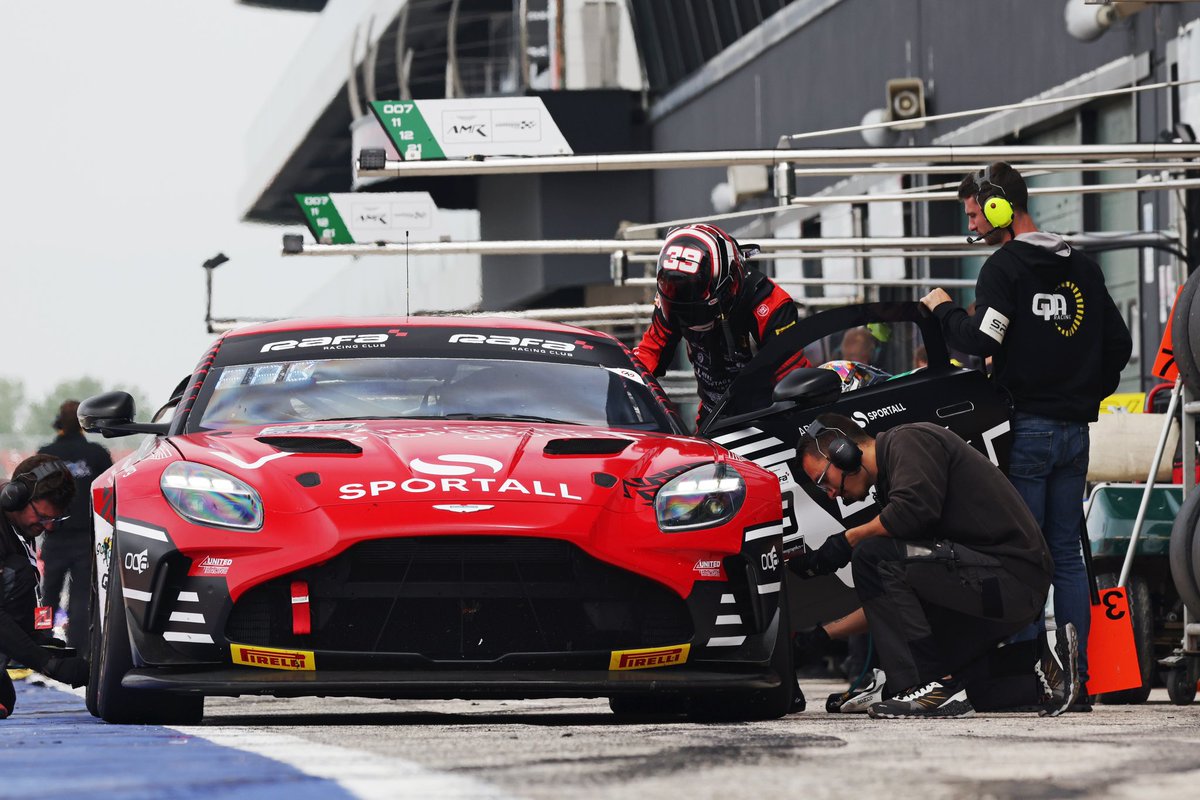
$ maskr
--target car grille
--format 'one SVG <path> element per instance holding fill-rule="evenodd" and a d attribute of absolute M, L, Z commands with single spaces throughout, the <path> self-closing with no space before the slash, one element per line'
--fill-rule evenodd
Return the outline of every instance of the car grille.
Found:
<path fill-rule="evenodd" d="M 372 653 L 417 653 L 436 660 L 491 660 L 512 653 L 556 653 L 646 647 L 690 641 L 693 629 L 686 602 L 665 586 L 592 558 L 573 544 L 559 540 L 521 537 L 459 536 L 382 539 L 359 543 L 330 561 L 271 580 L 247 592 L 234 606 L 225 631 L 231 641 L 258 645 Z M 313 633 L 301 636 L 292 633 L 290 585 L 295 579 L 308 581 Z"/>

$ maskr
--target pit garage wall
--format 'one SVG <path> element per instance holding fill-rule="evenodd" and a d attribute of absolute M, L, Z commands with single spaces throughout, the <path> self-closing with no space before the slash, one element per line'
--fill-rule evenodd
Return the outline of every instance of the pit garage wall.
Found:
<path fill-rule="evenodd" d="M 1187 24 L 1200 17 L 1200 3 L 1152 5 L 1120 22 L 1093 42 L 1081 42 L 1068 35 L 1063 15 L 1065 0 L 1006 0 L 999 14 L 996 5 L 925 0 L 884 4 L 874 0 L 795 0 L 757 30 L 720 54 L 700 71 L 652 101 L 649 117 L 655 151 L 772 148 L 781 135 L 858 124 L 869 110 L 885 106 L 888 79 L 915 76 L 925 80 L 927 113 L 932 114 L 1019 102 L 1125 57 L 1148 53 L 1152 72 L 1143 82 L 1167 80 L 1176 47 L 1169 44 Z M 713 187 L 727 178 L 723 169 L 658 171 L 652 174 L 654 218 L 661 220 L 714 213 L 710 198 Z M 1132 320 L 1140 329 L 1141 365 L 1150 364 L 1162 331 L 1157 281 L 1130 283 Z M 1134 100 L 1136 140 L 1153 141 L 1175 121 L 1165 92 L 1156 91 Z M 961 214 L 950 204 L 935 204 L 910 233 L 960 234 Z M 896 145 L 926 145 L 971 121 L 949 120 L 900 134 Z M 1164 193 L 1141 193 L 1136 208 L 1150 202 L 1154 227 L 1173 227 L 1177 224 Z M 803 141 L 805 147 L 866 147 L 861 134 L 851 133 Z M 816 192 L 833 182 L 825 178 L 797 182 L 797 193 Z M 1008 131 L 1005 141 L 1035 141 L 1039 130 Z M 1145 227 L 1141 211 L 1125 228 Z M 1200 48 L 1178 48 L 1195 60 Z M 1131 367 L 1129 380 L 1136 384 L 1141 370 Z M 1200 107 L 1185 96 L 1184 110 Z M 764 49 L 760 40 L 776 41 Z M 1190 122 L 1200 132 L 1200 118 Z M 1191 70 L 1200 75 L 1200 61 Z M 1130 265 L 1142 260 L 1129 255 Z"/>

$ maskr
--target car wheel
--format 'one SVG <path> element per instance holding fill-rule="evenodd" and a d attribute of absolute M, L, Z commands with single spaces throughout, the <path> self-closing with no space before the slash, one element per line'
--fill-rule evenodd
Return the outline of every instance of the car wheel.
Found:
<path fill-rule="evenodd" d="M 97 558 L 94 545 L 91 557 L 90 583 L 88 656 L 89 662 L 89 679 L 85 694 L 85 701 L 87 709 L 92 716 L 100 717 L 97 701 L 97 694 L 100 653 L 100 638 L 97 565 Z"/>
<path fill-rule="evenodd" d="M 1172 354 L 1184 382 L 1194 394 L 1200 393 L 1200 368 L 1193 354 L 1200 352 L 1194 345 L 1200 344 L 1200 304 L 1197 300 L 1197 293 L 1200 288 L 1200 279 L 1193 275 L 1185 284 L 1182 292 L 1178 298 L 1172 318 Z"/>
<path fill-rule="evenodd" d="M 713 696 L 692 696 L 689 711 L 690 718 L 700 721 L 764 720 L 781 718 L 791 711 L 796 689 L 796 682 L 791 641 L 791 631 L 786 597 L 781 596 L 775 642 L 770 664 L 771 670 L 780 677 L 780 684 L 776 688 L 762 691 L 729 693 Z"/>
<path fill-rule="evenodd" d="M 103 632 L 100 636 L 92 635 L 93 677 L 89 689 L 94 688 L 96 715 L 109 723 L 126 724 L 196 724 L 202 719 L 204 697 L 183 696 L 142 692 L 124 688 L 120 682 L 133 665 L 126 613 L 122 597 L 117 552 L 114 546 L 109 570 Z"/>
<path fill-rule="evenodd" d="M 632 717 L 678 715 L 685 713 L 687 709 L 687 698 L 681 695 L 617 695 L 609 698 L 609 706 L 613 713 L 622 717 Z"/>
<path fill-rule="evenodd" d="M 1125 588 L 1128 601 L 1142 684 L 1137 687 L 1121 691 L 1101 693 L 1098 697 L 1100 703 L 1111 705 L 1136 704 L 1145 702 L 1148 698 L 1152 687 L 1155 663 L 1154 654 L 1154 625 L 1152 599 L 1147 582 L 1141 576 L 1131 575 Z M 1104 573 L 1096 577 L 1101 590 L 1116 587 L 1117 577 L 1114 573 Z"/>

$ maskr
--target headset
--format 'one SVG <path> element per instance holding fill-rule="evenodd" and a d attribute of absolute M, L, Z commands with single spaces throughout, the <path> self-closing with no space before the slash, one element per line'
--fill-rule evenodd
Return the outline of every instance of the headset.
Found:
<path fill-rule="evenodd" d="M 977 189 L 976 200 L 983 212 L 984 216 L 993 228 L 1007 228 L 1012 224 L 1014 217 L 1014 210 L 1003 189 L 991 180 L 992 175 L 990 166 L 982 170 L 976 180 Z"/>
<path fill-rule="evenodd" d="M 862 468 L 863 454 L 861 448 L 840 429 L 827 427 L 816 419 L 808 426 L 807 435 L 812 437 L 817 444 L 817 449 L 820 454 L 846 474 L 855 474 Z M 825 450 L 821 449 L 819 437 L 826 433 L 833 433 L 837 434 L 828 444 Z"/>
<path fill-rule="evenodd" d="M 15 512 L 24 508 L 32 501 L 38 482 L 62 470 L 62 463 L 56 459 L 37 466 L 31 471 L 14 475 L 12 480 L 0 489 L 0 510 L 7 512 Z"/>

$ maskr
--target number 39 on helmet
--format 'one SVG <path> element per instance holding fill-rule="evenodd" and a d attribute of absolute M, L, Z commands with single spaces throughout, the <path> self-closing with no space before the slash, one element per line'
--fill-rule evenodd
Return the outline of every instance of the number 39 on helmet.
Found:
<path fill-rule="evenodd" d="M 696 224 L 673 229 L 667 236 L 658 259 L 657 282 L 661 308 L 668 318 L 685 327 L 702 328 L 710 326 L 718 317 L 730 311 L 744 284 L 746 272 L 745 260 L 758 251 L 754 246 L 743 248 L 726 232 L 712 225 Z"/>

